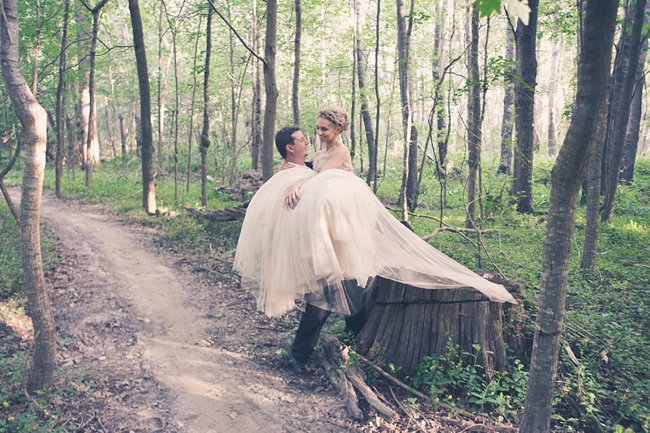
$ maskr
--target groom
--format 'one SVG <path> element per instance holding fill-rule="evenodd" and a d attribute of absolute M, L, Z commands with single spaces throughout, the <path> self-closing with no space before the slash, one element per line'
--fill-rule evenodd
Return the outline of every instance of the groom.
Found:
<path fill-rule="evenodd" d="M 305 295 L 306 308 L 301 317 L 300 323 L 290 350 L 290 359 L 293 370 L 299 374 L 308 374 L 305 366 L 313 352 L 318 341 L 322 327 L 331 313 L 333 307 L 330 294 L 334 288 L 326 287 L 322 293 L 309 293 Z M 275 139 L 276 147 L 284 160 L 278 170 L 289 169 L 295 167 L 312 167 L 310 162 L 305 163 L 305 159 L 308 153 L 308 141 L 298 127 L 284 127 L 276 133 Z M 345 332 L 351 332 L 356 337 L 367 322 L 365 307 L 361 307 L 359 311 L 354 311 L 352 315 L 345 317 Z M 363 305 L 364 289 L 358 286 L 356 280 L 346 280 L 341 283 L 346 287 L 346 292 L 354 296 L 353 305 Z"/>

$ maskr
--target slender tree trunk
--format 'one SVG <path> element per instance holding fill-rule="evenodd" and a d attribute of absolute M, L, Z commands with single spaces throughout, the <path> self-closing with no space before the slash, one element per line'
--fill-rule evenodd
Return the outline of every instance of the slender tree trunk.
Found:
<path fill-rule="evenodd" d="M 95 68 L 96 46 L 98 32 L 99 18 L 99 13 L 108 0 L 101 0 L 91 11 L 93 18 L 90 53 L 90 64 L 88 84 L 89 103 L 88 130 L 86 146 L 86 153 L 87 157 L 86 164 L 86 188 L 90 190 L 92 182 L 93 167 L 99 163 L 99 153 L 94 151 L 95 145 L 98 145 L 96 115 L 95 76 Z"/>
<path fill-rule="evenodd" d="M 363 46 L 362 35 L 367 11 L 368 3 L 357 0 L 355 6 L 357 11 L 356 32 L 356 42 L 357 76 L 359 87 L 359 96 L 361 104 L 361 114 L 365 131 L 368 150 L 368 169 L 366 179 L 367 184 L 371 185 L 376 178 L 377 149 L 371 116 L 368 105 L 368 100 L 365 77 L 366 73 L 365 64 L 365 58 L 363 52 Z"/>
<path fill-rule="evenodd" d="M 61 197 L 61 181 L 63 174 L 63 160 L 65 145 L 65 115 L 63 102 L 65 78 L 67 34 L 68 28 L 69 10 L 70 0 L 64 0 L 64 14 L 62 26 L 61 48 L 59 58 L 59 78 L 57 87 L 56 104 L 56 113 L 57 147 L 55 163 L 55 193 L 57 197 Z"/>
<path fill-rule="evenodd" d="M 536 49 L 537 27 L 537 20 L 539 0 L 532 0 L 528 3 L 531 10 L 529 17 L 529 23 L 526 27 L 519 19 L 515 36 L 518 79 L 515 83 L 515 126 L 517 133 L 513 175 L 512 193 L 516 198 L 516 206 L 518 211 L 524 213 L 533 213 L 532 188 L 532 175 L 535 133 L 534 128 L 534 104 L 537 69 Z"/>
<path fill-rule="evenodd" d="M 263 132 L 262 164 L 263 174 L 263 180 L 266 181 L 273 175 L 273 146 L 277 101 L 278 94 L 275 75 L 276 38 L 277 26 L 277 0 L 267 0 L 266 16 L 267 20 L 266 31 L 264 75 L 264 79 L 266 98 Z"/>
<path fill-rule="evenodd" d="M 190 184 L 192 146 L 194 127 L 194 114 L 196 98 L 197 78 L 196 68 L 197 64 L 198 44 L 200 31 L 197 30 L 196 35 L 194 50 L 192 74 L 193 78 L 192 95 L 190 113 L 190 121 L 188 137 L 188 146 L 187 169 L 186 192 L 189 192 Z M 202 15 L 199 19 L 198 28 L 200 30 L 202 23 Z"/>
<path fill-rule="evenodd" d="M 375 38 L 375 46 L 374 85 L 376 104 L 375 135 L 376 133 L 375 156 L 374 164 L 375 168 L 375 175 L 372 180 L 373 184 L 373 192 L 377 193 L 377 183 L 379 140 L 379 125 L 381 110 L 381 99 L 379 89 L 379 56 L 380 44 L 381 0 L 377 0 L 376 13 Z"/>
<path fill-rule="evenodd" d="M 631 182 L 633 178 L 635 164 L 638 147 L 640 133 L 641 119 L 643 110 L 642 103 L 642 98 L 645 81 L 645 76 L 644 69 L 648 45 L 647 39 L 644 39 L 643 46 L 636 74 L 632 100 L 623 149 L 622 159 L 620 167 L 620 179 L 624 182 Z"/>
<path fill-rule="evenodd" d="M 548 154 L 552 156 L 556 154 L 557 141 L 556 137 L 555 114 L 556 85 L 557 73 L 557 61 L 560 50 L 560 48 L 557 44 L 553 44 L 551 51 L 551 62 L 550 64 L 551 76 L 548 93 Z"/>
<path fill-rule="evenodd" d="M 40 0 L 36 0 L 36 4 L 35 7 L 36 11 L 35 24 L 36 32 L 34 52 L 33 70 L 32 85 L 32 94 L 36 96 L 38 87 L 38 70 L 39 58 L 41 50 L 41 32 L 40 11 L 41 7 L 40 4 Z"/>
<path fill-rule="evenodd" d="M 120 129 L 121 149 L 122 159 L 126 158 L 127 150 L 126 141 L 126 137 L 123 120 L 123 116 L 119 114 L 118 121 L 119 119 Z"/>
<path fill-rule="evenodd" d="M 409 68 L 410 36 L 412 27 L 414 0 L 411 0 L 411 5 L 408 24 L 406 19 L 407 15 L 405 0 L 396 0 L 397 10 L 397 37 L 398 71 L 399 77 L 404 145 L 403 176 L 400 197 L 400 202 L 402 205 L 402 220 L 408 221 L 408 201 L 412 192 L 409 187 L 413 178 L 413 188 L 417 182 L 417 173 L 411 174 L 413 152 L 415 155 L 415 165 L 417 165 L 417 142 L 413 143 L 412 137 L 413 125 L 413 111 L 411 103 L 411 93 L 409 75 Z"/>
<path fill-rule="evenodd" d="M 54 370 L 56 347 L 56 329 L 50 300 L 46 286 L 43 271 L 40 244 L 40 209 L 45 163 L 47 117 L 45 110 L 39 105 L 27 84 L 20 68 L 18 48 L 19 34 L 17 0 L 3 0 L 0 18 L 0 63 L 6 88 L 17 116 L 22 126 L 21 141 L 24 151 L 24 164 L 21 204 L 20 230 L 21 234 L 21 250 L 24 280 L 24 291 L 28 304 L 28 313 L 32 320 L 34 329 L 34 352 L 27 379 L 27 390 L 31 392 L 47 389 L 51 386 Z"/>
<path fill-rule="evenodd" d="M 203 206 L 207 206 L 207 152 L 210 145 L 209 130 L 210 123 L 209 120 L 209 110 L 210 106 L 209 89 L 210 68 L 211 46 L 211 30 L 213 13 L 213 9 L 209 7 L 206 29 L 206 40 L 203 94 L 204 99 L 202 131 L 200 138 L 201 168 L 202 177 L 201 186 L 201 201 Z"/>
<path fill-rule="evenodd" d="M 465 226 L 469 228 L 475 228 L 476 179 L 478 168 L 480 164 L 480 150 L 482 138 L 481 123 L 481 107 L 480 103 L 481 87 L 479 72 L 479 14 L 475 4 L 471 10 L 471 40 L 468 57 L 468 85 L 469 89 L 468 100 L 468 166 L 469 170 L 467 182 L 467 210 Z"/>
<path fill-rule="evenodd" d="M 586 217 L 585 235 L 583 246 L 583 253 L 581 263 L 581 268 L 586 269 L 595 269 L 597 262 L 597 249 L 599 226 L 601 175 L 602 161 L 606 130 L 607 128 L 607 100 L 602 105 L 596 121 L 596 132 L 592 138 L 595 142 L 593 145 L 594 150 L 590 160 L 586 180 L 586 204 L 587 208 Z M 606 91 L 609 95 L 609 87 L 611 84 L 611 77 L 608 73 L 608 87 Z"/>
<path fill-rule="evenodd" d="M 132 25 L 135 55 L 138 75 L 140 99 L 141 147 L 142 171 L 143 193 L 143 208 L 150 215 L 155 214 L 156 210 L 156 205 L 155 186 L 153 164 L 153 138 L 151 120 L 151 104 L 149 78 L 144 41 L 142 22 L 139 7 L 138 0 L 129 0 L 129 7 Z"/>
<path fill-rule="evenodd" d="M 611 223 L 614 210 L 614 201 L 619 179 L 619 169 L 621 162 L 625 137 L 630 110 L 633 89 L 641 51 L 641 34 L 644 22 L 644 17 L 646 5 L 646 0 L 637 0 L 634 9 L 634 18 L 629 43 L 629 56 L 626 61 L 622 58 L 623 67 L 620 73 L 623 78 L 618 82 L 623 86 L 613 89 L 617 99 L 621 103 L 611 113 L 615 116 L 610 123 L 611 131 L 607 136 L 606 147 L 607 169 L 605 178 L 606 189 L 601 220 Z M 626 47 L 622 46 L 619 49 L 619 56 Z M 620 101 L 618 93 L 620 89 Z"/>
<path fill-rule="evenodd" d="M 580 68 L 575 107 L 567 134 L 553 169 L 546 235 L 544 245 L 539 299 L 530 372 L 523 416 L 520 428 L 521 433 L 545 433 L 551 431 L 551 412 L 553 395 L 556 388 L 556 375 L 565 308 L 567 278 L 578 193 L 593 149 L 595 128 L 601 106 L 605 101 L 611 57 L 614 28 L 618 3 L 613 0 L 589 0 L 586 13 L 583 43 L 580 56 Z"/>
<path fill-rule="evenodd" d="M 513 150 L 513 119 L 514 97 L 514 81 L 516 72 L 514 67 L 508 66 L 504 76 L 504 89 L 503 112 L 501 130 L 501 147 L 499 167 L 497 173 L 511 175 L 512 171 L 511 167 Z M 514 36 L 509 26 L 506 31 L 506 50 L 505 57 L 507 61 L 514 61 Z"/>
<path fill-rule="evenodd" d="M 262 146 L 262 135 L 261 112 L 262 101 L 261 80 L 262 75 L 260 59 L 254 58 L 252 68 L 252 86 L 253 90 L 252 119 L 252 168 L 256 170 L 259 168 L 260 151 Z M 256 53 L 259 52 L 259 24 L 257 14 L 257 1 L 253 0 L 253 14 L 252 43 L 253 49 Z"/>
<path fill-rule="evenodd" d="M 301 39 L 302 23 L 301 4 L 301 0 L 295 0 L 296 26 L 295 30 L 294 51 L 294 68 L 292 88 L 292 99 L 293 119 L 294 125 L 299 126 L 300 124 L 299 86 L 300 72 L 300 57 Z"/>

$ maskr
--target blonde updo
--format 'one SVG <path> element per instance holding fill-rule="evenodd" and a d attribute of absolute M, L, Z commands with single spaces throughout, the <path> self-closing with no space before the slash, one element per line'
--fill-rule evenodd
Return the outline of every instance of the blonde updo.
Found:
<path fill-rule="evenodd" d="M 335 106 L 331 106 L 325 108 L 319 112 L 318 118 L 322 118 L 341 128 L 342 132 L 347 130 L 350 122 L 349 117 L 342 108 Z"/>

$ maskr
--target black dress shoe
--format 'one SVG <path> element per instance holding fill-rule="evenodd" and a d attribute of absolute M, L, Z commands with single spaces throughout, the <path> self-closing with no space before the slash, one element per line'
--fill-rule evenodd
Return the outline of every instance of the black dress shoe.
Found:
<path fill-rule="evenodd" d="M 291 367 L 297 374 L 304 375 L 308 374 L 308 372 L 305 367 L 305 366 L 301 364 L 292 356 L 290 356 Z"/>

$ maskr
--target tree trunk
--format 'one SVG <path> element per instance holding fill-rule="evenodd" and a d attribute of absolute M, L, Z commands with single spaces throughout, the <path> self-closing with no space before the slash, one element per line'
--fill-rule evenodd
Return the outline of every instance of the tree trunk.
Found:
<path fill-rule="evenodd" d="M 516 45 L 517 75 L 521 78 L 515 82 L 515 112 L 516 146 L 513 175 L 512 193 L 516 198 L 516 206 L 518 211 L 524 213 L 533 213 L 532 188 L 532 175 L 535 133 L 534 128 L 534 104 L 537 70 L 536 47 L 536 34 L 539 0 L 532 0 L 528 3 L 531 10 L 529 17 L 529 23 L 526 27 L 522 21 L 518 20 L 515 38 Z"/>
<path fill-rule="evenodd" d="M 153 140 L 151 120 L 151 103 L 148 71 L 144 41 L 142 22 L 138 2 L 138 0 L 129 0 L 129 7 L 132 25 L 135 55 L 138 75 L 140 99 L 141 147 L 142 172 L 143 192 L 143 208 L 150 215 L 155 214 L 156 210 L 156 201 L 153 162 Z"/>
<path fill-rule="evenodd" d="M 363 43 L 362 39 L 363 29 L 365 22 L 368 4 L 357 0 L 355 6 L 357 11 L 356 34 L 356 41 L 357 75 L 359 87 L 359 94 L 361 105 L 361 114 L 363 122 L 368 150 L 368 170 L 366 176 L 366 181 L 368 185 L 372 185 L 376 178 L 377 162 L 377 147 L 372 122 L 368 105 L 368 92 L 366 88 L 365 74 L 366 74 L 365 63 L 365 57 L 363 53 Z"/>
<path fill-rule="evenodd" d="M 93 18 L 90 53 L 90 65 L 88 79 L 89 111 L 88 118 L 88 129 L 87 140 L 84 144 L 86 147 L 86 153 L 87 157 L 86 164 L 86 188 L 90 190 L 92 182 L 93 167 L 99 163 L 99 153 L 95 151 L 95 146 L 98 150 L 97 125 L 96 119 L 95 70 L 96 44 L 98 31 L 99 13 L 108 0 L 101 0 L 91 11 Z"/>
<path fill-rule="evenodd" d="M 488 377 L 492 377 L 494 371 L 504 371 L 507 364 L 503 327 L 503 310 L 517 307 L 489 301 L 486 297 L 473 289 L 426 290 L 380 278 L 368 304 L 369 312 L 368 321 L 357 338 L 357 343 L 367 351 L 367 357 L 380 365 L 391 363 L 401 368 L 398 373 L 401 377 L 411 375 L 424 357 L 434 354 L 446 355 L 449 338 L 454 346 L 458 344 L 461 350 L 470 353 L 475 353 L 474 344 L 479 344 L 481 348 L 478 361 L 484 367 Z M 515 292 L 520 291 L 520 286 L 506 284 L 507 289 Z M 499 284 L 508 283 L 499 280 Z"/>
<path fill-rule="evenodd" d="M 514 82 L 516 71 L 514 67 L 508 66 L 504 74 L 504 89 L 503 112 L 501 130 L 501 144 L 500 161 L 497 173 L 511 175 L 512 173 L 513 133 L 513 119 L 514 97 Z M 506 48 L 505 59 L 508 61 L 514 61 L 514 35 L 509 27 L 506 31 Z"/>
<path fill-rule="evenodd" d="M 593 149 L 595 129 L 599 111 L 606 98 L 614 29 L 618 2 L 613 0 L 590 0 L 587 6 L 583 43 L 580 56 L 580 68 L 575 106 L 568 131 L 552 172 L 552 178 L 546 235 L 544 243 L 540 290 L 531 364 L 523 417 L 520 428 L 521 433 L 545 433 L 551 431 L 551 412 L 553 395 L 556 388 L 556 374 L 564 317 L 569 258 L 573 235 L 577 196 Z"/>
<path fill-rule="evenodd" d="M 643 110 L 642 103 L 642 98 L 645 81 L 645 76 L 644 69 L 648 45 L 647 39 L 644 40 L 636 75 L 633 94 L 623 149 L 623 153 L 620 168 L 620 179 L 624 182 L 631 182 L 633 178 L 635 163 L 639 140 L 641 120 Z"/>
<path fill-rule="evenodd" d="M 411 5 L 408 24 L 406 20 L 407 14 L 405 0 L 396 0 L 397 10 L 397 58 L 400 89 L 403 134 L 404 140 L 403 175 L 400 193 L 400 202 L 402 205 L 402 220 L 408 221 L 408 200 L 412 191 L 408 189 L 412 178 L 410 171 L 411 169 L 411 155 L 413 147 L 412 133 L 413 113 L 411 102 L 411 93 L 409 75 L 409 65 L 410 37 L 412 26 L 414 0 L 411 0 Z M 415 164 L 417 164 L 417 152 L 415 153 Z M 417 151 L 417 141 L 414 146 Z M 417 181 L 414 177 L 414 186 Z"/>
<path fill-rule="evenodd" d="M 551 52 L 551 62 L 550 66 L 551 74 L 551 79 L 549 84 L 548 97 L 548 154 L 554 156 L 556 153 L 557 142 L 556 137 L 555 114 L 555 108 L 557 69 L 557 61 L 560 50 L 560 47 L 554 43 Z"/>
<path fill-rule="evenodd" d="M 20 230 L 21 234 L 21 250 L 24 280 L 24 290 L 28 304 L 28 313 L 32 320 L 34 331 L 34 352 L 27 379 L 27 391 L 32 392 L 49 388 L 52 383 L 56 350 L 56 329 L 50 299 L 45 282 L 43 271 L 40 244 L 40 209 L 45 163 L 47 117 L 45 110 L 40 106 L 31 92 L 20 69 L 18 48 L 19 34 L 17 0 L 3 0 L 0 21 L 0 62 L 4 83 L 22 127 L 20 139 L 24 150 L 24 165 L 21 204 Z"/>
<path fill-rule="evenodd" d="M 59 78 L 57 87 L 56 102 L 56 113 L 57 147 L 55 163 L 55 193 L 57 197 L 61 197 L 61 181 L 63 174 L 63 161 L 65 145 L 65 112 L 63 102 L 63 95 L 65 80 L 66 50 L 70 0 L 64 0 L 64 14 L 62 26 L 61 48 L 59 58 Z"/>
<path fill-rule="evenodd" d="M 300 126 L 300 116 L 299 93 L 300 63 L 301 33 L 302 28 L 301 7 L 301 0 L 295 0 L 296 24 L 294 46 L 294 67 L 292 89 L 292 98 L 293 120 L 295 126 Z"/>
<path fill-rule="evenodd" d="M 607 128 L 607 102 L 602 104 L 601 109 L 596 120 L 596 132 L 592 139 L 596 142 L 592 145 L 594 150 L 590 160 L 586 180 L 586 188 L 582 187 L 586 193 L 586 207 L 587 205 L 585 232 L 583 247 L 583 253 L 580 267 L 584 269 L 594 269 L 597 263 L 597 249 L 599 226 L 601 175 L 602 161 L 606 130 Z M 611 77 L 608 73 L 608 86 L 605 92 L 609 93 L 611 82 Z"/>
<path fill-rule="evenodd" d="M 196 37 L 194 47 L 193 64 L 192 75 L 193 81 L 190 114 L 190 122 L 188 136 L 188 146 L 187 167 L 186 192 L 189 192 L 190 186 L 191 163 L 193 135 L 194 135 L 194 117 L 196 97 L 197 79 L 197 72 L 196 70 L 198 54 L 198 45 L 202 20 L 200 16 L 198 24 L 198 30 L 196 33 Z"/>
<path fill-rule="evenodd" d="M 252 68 L 252 85 L 253 91 L 252 114 L 252 162 L 251 166 L 256 171 L 259 167 L 260 152 L 262 145 L 261 107 L 262 103 L 261 78 L 262 75 L 260 59 L 254 58 Z M 259 24 L 257 14 L 257 5 L 256 0 L 253 0 L 253 7 L 252 47 L 255 52 L 259 52 Z"/>
<path fill-rule="evenodd" d="M 617 56 L 613 84 L 614 100 L 609 100 L 615 104 L 610 109 L 610 116 L 614 117 L 609 121 L 605 156 L 607 160 L 605 179 L 605 196 L 601 220 L 611 223 L 614 210 L 614 201 L 619 179 L 619 169 L 621 162 L 625 137 L 636 73 L 638 67 L 641 48 L 641 35 L 644 19 L 646 0 L 637 0 L 634 10 L 634 18 L 632 26 L 632 31 L 627 40 L 627 31 L 622 32 L 622 37 Z"/>
<path fill-rule="evenodd" d="M 126 137 L 123 120 L 123 116 L 119 114 L 118 121 L 119 119 L 120 128 L 121 150 L 121 154 L 123 159 L 126 158 L 127 150 L 126 141 Z"/>
<path fill-rule="evenodd" d="M 267 17 L 265 49 L 264 78 L 266 100 L 264 117 L 263 136 L 262 161 L 263 180 L 266 181 L 273 175 L 273 145 L 277 102 L 278 93 L 277 88 L 275 74 L 276 37 L 277 27 L 277 0 L 267 0 L 266 17 Z"/>
<path fill-rule="evenodd" d="M 378 160 L 379 125 L 381 109 L 381 99 L 379 89 L 379 80 L 375 79 L 374 81 L 375 85 L 374 85 L 376 105 L 375 134 L 376 134 L 375 153 L 375 159 L 374 163 L 375 169 L 375 175 L 373 181 L 373 192 L 377 193 L 377 182 Z M 375 77 L 379 77 L 379 56 L 380 44 L 381 0 L 377 0 L 376 11 L 375 40 L 375 65 L 374 69 Z"/>
<path fill-rule="evenodd" d="M 210 66 L 211 46 L 211 30 L 213 13 L 213 8 L 209 7 L 206 29 L 206 42 L 205 55 L 204 76 L 203 95 L 204 99 L 203 116 L 202 130 L 200 138 L 201 168 L 202 177 L 201 184 L 201 201 L 203 206 L 207 206 L 207 152 L 210 145 L 209 130 L 210 123 L 209 120 L 209 110 L 210 106 L 209 89 Z"/>
<path fill-rule="evenodd" d="M 479 14 L 475 4 L 471 10 L 471 42 L 469 47 L 468 60 L 468 86 L 469 88 L 468 99 L 468 170 L 469 168 L 467 183 L 467 210 L 465 226 L 468 228 L 474 228 L 476 219 L 475 214 L 475 206 L 477 198 L 476 193 L 476 180 L 478 168 L 480 164 L 480 150 L 482 138 L 481 123 L 481 106 L 480 101 L 481 89 L 478 54 L 479 46 Z"/>

